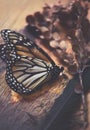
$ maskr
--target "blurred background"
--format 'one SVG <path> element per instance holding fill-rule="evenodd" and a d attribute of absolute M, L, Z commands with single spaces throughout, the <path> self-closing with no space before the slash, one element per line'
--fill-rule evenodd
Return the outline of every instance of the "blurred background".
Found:
<path fill-rule="evenodd" d="M 56 0 L 36 0 L 38 1 L 34 0 L 12 0 L 14 1 L 10 0 L 0 0 L 0 29 L 6 28 L 19 29 L 25 25 L 26 24 L 25 21 L 25 17 L 29 14 L 31 14 L 35 12 L 36 11 L 41 11 L 43 6 L 44 6 L 45 3 L 51 4 L 51 5 L 57 2 Z M 64 4 L 66 4 L 72 0 L 62 0 L 60 1 Z"/>

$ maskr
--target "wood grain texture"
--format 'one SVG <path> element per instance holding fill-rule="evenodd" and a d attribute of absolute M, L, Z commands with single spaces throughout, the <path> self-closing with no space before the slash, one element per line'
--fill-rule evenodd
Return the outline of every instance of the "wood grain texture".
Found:
<path fill-rule="evenodd" d="M 21 101 L 16 103 L 12 103 L 11 95 L 11 91 L 7 84 L 5 80 L 5 75 L 6 67 L 3 61 L 0 58 L 0 130 L 38 130 L 43 129 L 42 123 L 52 107 L 55 101 L 60 95 L 60 94 L 62 91 L 58 83 L 57 84 L 56 82 L 57 86 L 55 86 L 55 83 L 48 87 L 47 87 L 43 90 L 34 94 L 27 98 L 28 100 L 25 99 Z M 18 30 L 25 26 L 25 17 L 29 14 L 42 9 L 42 7 L 46 1 L 42 0 L 38 0 L 36 5 L 36 0 L 31 1 L 29 0 L 13 0 L 15 1 L 10 0 L 6 1 L 7 0 L 0 0 L 0 30 L 7 28 Z M 48 0 L 50 4 L 51 1 Z M 54 0 L 53 2 L 55 2 Z"/>
<path fill-rule="evenodd" d="M 52 4 L 56 2 L 55 0 L 37 0 L 37 3 L 36 0 L 13 0 L 14 1 L 10 0 L 6 1 L 4 0 L 0 0 L 0 29 L 7 28 L 14 29 L 18 29 L 16 30 L 23 28 L 21 27 L 25 26 L 25 17 L 29 14 L 31 14 L 38 10 L 41 11 L 44 4 L 45 3 L 47 2 L 48 4 Z M 63 3 L 67 3 L 68 1 L 69 0 L 64 0 Z"/>
<path fill-rule="evenodd" d="M 62 96 L 62 99 L 60 97 L 64 89 L 63 86 L 60 86 L 60 82 L 58 82 L 58 80 L 50 85 L 46 85 L 43 89 L 38 92 L 34 93 L 36 94 L 30 95 L 27 99 L 26 97 L 22 100 L 21 101 L 16 103 L 12 103 L 11 95 L 11 91 L 7 84 L 5 80 L 5 75 L 6 67 L 3 61 L 0 58 L 0 130 L 49 130 L 51 129 L 52 130 L 51 123 L 55 121 L 60 112 L 62 112 L 62 107 L 64 104 L 62 101 L 65 100 L 64 98 L 68 99 L 68 95 L 67 93 L 67 97 Z M 52 4 L 57 1 L 55 0 L 9 0 L 0 0 L 0 30 L 3 29 L 7 28 L 12 29 L 19 30 L 25 26 L 26 25 L 25 21 L 25 17 L 29 14 L 31 13 L 31 14 L 38 10 L 42 10 L 42 7 L 46 2 Z M 75 100 L 81 99 L 78 97 L 80 96 L 76 96 L 73 90 L 75 89 L 71 86 L 75 86 L 74 85 L 71 81 L 70 83 L 70 90 L 72 91 L 72 95 L 69 96 L 73 97 L 74 95 Z M 64 4 L 71 0 L 62 0 Z M 60 118 L 58 117 L 60 120 L 62 117 L 61 115 Z M 65 106 L 66 108 L 68 107 L 66 106 Z"/>

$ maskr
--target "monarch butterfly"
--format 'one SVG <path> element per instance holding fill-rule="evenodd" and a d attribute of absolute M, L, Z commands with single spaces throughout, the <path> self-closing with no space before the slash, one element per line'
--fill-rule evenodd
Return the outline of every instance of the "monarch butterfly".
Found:
<path fill-rule="evenodd" d="M 62 72 L 64 68 L 60 66 L 57 66 L 47 53 L 46 53 L 33 42 L 22 35 L 14 31 L 8 30 L 10 29 L 6 29 L 1 31 L 1 36 L 5 44 L 0 45 L 0 54 L 1 58 L 5 61 L 6 65 L 6 73 L 5 78 L 7 83 L 11 89 L 20 94 L 30 94 L 39 88 L 46 82 L 50 81 L 54 79 Z"/>

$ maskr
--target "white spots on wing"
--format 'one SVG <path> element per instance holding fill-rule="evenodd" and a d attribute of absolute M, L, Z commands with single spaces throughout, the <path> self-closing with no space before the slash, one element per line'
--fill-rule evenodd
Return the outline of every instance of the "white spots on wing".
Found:
<path fill-rule="evenodd" d="M 21 36 L 19 36 L 19 40 L 22 41 L 23 39 L 23 37 Z"/>
<path fill-rule="evenodd" d="M 32 42 L 33 43 L 28 42 L 27 41 L 27 45 L 31 45 L 30 46 L 34 43 Z"/>
<path fill-rule="evenodd" d="M 12 47 L 15 45 L 11 44 Z"/>
<path fill-rule="evenodd" d="M 26 46 L 28 46 L 27 43 L 22 43 Z"/>

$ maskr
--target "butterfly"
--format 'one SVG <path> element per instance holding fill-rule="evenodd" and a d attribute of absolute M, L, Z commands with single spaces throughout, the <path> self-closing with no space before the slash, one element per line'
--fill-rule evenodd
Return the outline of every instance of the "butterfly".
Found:
<path fill-rule="evenodd" d="M 0 54 L 1 58 L 5 61 L 6 65 L 6 71 L 5 78 L 8 85 L 12 90 L 20 94 L 30 94 L 34 92 L 40 88 L 44 85 L 44 83 L 52 81 L 58 77 L 63 71 L 64 68 L 61 66 L 57 66 L 47 53 L 45 52 L 40 48 L 33 42 L 32 41 L 21 34 L 11 30 L 7 29 L 1 31 L 1 36 L 5 44 L 1 44 L 0 47 Z"/>

